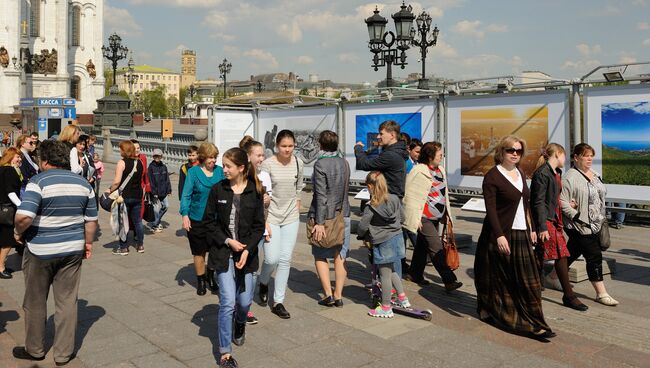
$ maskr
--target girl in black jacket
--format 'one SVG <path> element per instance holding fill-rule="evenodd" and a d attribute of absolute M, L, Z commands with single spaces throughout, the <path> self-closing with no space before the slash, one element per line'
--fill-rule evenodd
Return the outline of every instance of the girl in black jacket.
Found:
<path fill-rule="evenodd" d="M 256 171 L 249 161 L 246 151 L 240 148 L 232 148 L 223 155 L 223 170 L 226 178 L 214 186 L 210 192 L 203 220 L 208 222 L 210 249 L 209 259 L 216 269 L 219 288 L 220 307 L 218 318 L 219 332 L 220 367 L 237 367 L 237 363 L 231 354 L 231 341 L 239 346 L 244 344 L 247 316 L 252 300 L 253 274 L 259 268 L 257 246 L 263 236 L 265 225 L 264 217 L 263 188 L 256 175 Z M 233 313 L 235 323 L 233 332 Z"/>

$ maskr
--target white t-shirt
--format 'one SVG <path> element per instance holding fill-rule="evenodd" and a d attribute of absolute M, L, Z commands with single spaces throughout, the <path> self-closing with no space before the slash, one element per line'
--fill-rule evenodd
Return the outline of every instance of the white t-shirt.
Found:
<path fill-rule="evenodd" d="M 526 219 L 523 200 L 523 195 L 520 200 L 518 205 L 516 214 L 512 226 L 512 230 L 527 230 Z M 517 180 L 513 180 L 506 169 L 502 165 L 497 165 L 498 169 L 505 178 L 517 189 L 521 192 L 523 191 L 523 181 L 519 170 L 517 169 L 513 170 L 517 173 Z"/>

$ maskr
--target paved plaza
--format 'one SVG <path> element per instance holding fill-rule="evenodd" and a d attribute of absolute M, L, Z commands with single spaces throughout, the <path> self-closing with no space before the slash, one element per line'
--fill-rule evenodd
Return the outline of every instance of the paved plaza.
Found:
<path fill-rule="evenodd" d="M 621 230 L 612 230 L 613 246 L 604 256 L 616 259 L 616 272 L 604 278 L 610 294 L 621 303 L 613 308 L 594 303 L 594 291 L 587 281 L 575 284 L 575 289 L 590 309 L 586 312 L 578 312 L 561 306 L 561 292 L 548 290 L 543 293 L 546 320 L 559 335 L 547 344 L 503 332 L 478 320 L 475 312 L 476 294 L 472 278 L 473 253 L 484 216 L 454 208 L 457 234 L 473 237 L 461 250 L 461 268 L 456 272 L 464 286 L 453 294 L 445 293 L 440 279 L 431 266 L 427 267 L 427 277 L 433 284 L 423 288 L 406 281 L 407 294 L 415 306 L 431 309 L 434 318 L 429 322 L 397 315 L 393 320 L 374 319 L 366 315 L 370 299 L 364 286 L 369 280 L 367 250 L 355 239 L 348 262 L 349 280 L 344 291 L 343 309 L 320 307 L 316 302 L 321 296 L 310 249 L 302 226 L 298 237 L 285 304 L 292 316 L 290 320 L 281 320 L 264 307 L 254 304 L 252 309 L 261 322 L 248 328 L 244 347 L 234 347 L 234 355 L 242 367 L 404 367 L 649 367 L 650 356 L 650 227 L 630 225 Z M 191 255 L 178 213 L 178 196 L 174 193 L 169 213 L 163 219 L 166 229 L 160 234 L 145 233 L 145 254 L 132 251 L 125 258 L 110 253 L 116 243 L 110 234 L 107 212 L 100 214 L 101 235 L 95 244 L 92 258 L 84 262 L 79 297 L 79 323 L 77 333 L 77 357 L 68 367 L 171 367 L 215 367 L 218 348 L 217 329 L 218 296 L 214 295 L 197 296 Z M 0 280 L 0 367 L 54 367 L 51 351 L 39 364 L 13 360 L 11 348 L 24 342 L 24 324 L 22 306 L 24 283 L 18 256 L 12 253 L 6 265 L 16 270 L 13 280 Z M 112 178 L 114 166 L 109 164 L 103 180 L 105 188 Z M 310 200 L 310 193 L 304 192 L 302 212 L 303 220 Z M 53 321 L 49 318 L 47 346 L 52 345 Z M 177 175 L 172 175 L 172 186 L 176 188 Z M 353 209 L 358 210 L 359 201 L 352 200 Z M 54 307 L 51 299 L 48 312 L 53 313 Z"/>

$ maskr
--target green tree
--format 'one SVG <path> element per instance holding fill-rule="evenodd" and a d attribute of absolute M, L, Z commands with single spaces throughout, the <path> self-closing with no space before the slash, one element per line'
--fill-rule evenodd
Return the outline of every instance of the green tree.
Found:
<path fill-rule="evenodd" d="M 159 86 L 155 88 L 156 89 L 143 91 L 141 95 L 141 102 L 143 111 L 146 116 L 163 117 L 167 116 L 168 111 L 167 102 L 165 98 L 165 86 Z"/>
<path fill-rule="evenodd" d="M 309 91 L 308 88 L 303 88 L 299 91 L 299 95 L 303 95 L 305 96 L 309 95 Z"/>

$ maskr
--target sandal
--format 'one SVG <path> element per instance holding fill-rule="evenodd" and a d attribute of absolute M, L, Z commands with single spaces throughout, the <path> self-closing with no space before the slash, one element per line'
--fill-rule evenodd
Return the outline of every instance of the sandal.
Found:
<path fill-rule="evenodd" d="M 609 306 L 615 306 L 619 304 L 619 302 L 607 294 L 604 294 L 599 296 L 594 300 L 597 302 L 604 305 Z"/>

